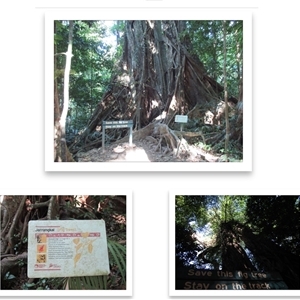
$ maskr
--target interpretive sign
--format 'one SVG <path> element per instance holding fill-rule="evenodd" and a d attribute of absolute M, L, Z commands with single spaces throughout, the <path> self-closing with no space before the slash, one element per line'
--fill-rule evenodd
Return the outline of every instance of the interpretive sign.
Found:
<path fill-rule="evenodd" d="M 176 115 L 175 118 L 175 122 L 180 123 L 187 123 L 188 121 L 188 116 L 186 115 Z"/>
<path fill-rule="evenodd" d="M 176 289 L 179 290 L 246 290 L 259 290 L 282 289 L 289 289 L 278 272 L 274 272 L 269 273 L 261 272 L 232 271 L 212 270 L 185 268 L 178 268 L 176 271 Z"/>
<path fill-rule="evenodd" d="M 103 121 L 103 127 L 106 128 L 125 128 L 132 127 L 133 125 L 133 120 L 123 120 L 119 121 Z"/>
<path fill-rule="evenodd" d="M 177 123 L 181 123 L 180 126 L 180 131 L 184 130 L 183 129 L 183 124 L 188 122 L 188 116 L 186 115 L 176 115 L 175 118 L 175 122 Z"/>
<path fill-rule="evenodd" d="M 28 229 L 28 266 L 27 270 L 29 278 L 54 277 L 68 277 L 83 276 L 106 275 L 110 273 L 107 246 L 105 222 L 102 220 L 72 220 L 62 221 L 54 221 L 30 221 Z"/>
<path fill-rule="evenodd" d="M 132 136 L 133 120 L 122 120 L 118 121 L 103 121 L 102 124 L 102 147 L 104 152 L 105 146 L 105 129 L 112 128 L 130 128 L 129 139 L 129 145 L 132 145 Z"/>

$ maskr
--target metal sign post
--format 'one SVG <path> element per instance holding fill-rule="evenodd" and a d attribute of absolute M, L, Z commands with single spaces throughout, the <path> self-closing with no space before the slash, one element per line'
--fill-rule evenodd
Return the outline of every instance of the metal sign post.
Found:
<path fill-rule="evenodd" d="M 128 128 L 128 126 L 130 130 L 129 135 L 129 144 L 131 147 L 132 143 L 132 136 L 133 120 L 122 120 L 118 121 L 103 121 L 102 124 L 102 148 L 104 153 L 105 147 L 105 129 L 112 128 Z"/>

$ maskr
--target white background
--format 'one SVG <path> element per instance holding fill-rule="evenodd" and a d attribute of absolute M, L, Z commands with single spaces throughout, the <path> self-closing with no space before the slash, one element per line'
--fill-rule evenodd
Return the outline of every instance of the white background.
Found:
<path fill-rule="evenodd" d="M 55 5 L 64 7 L 85 6 L 99 7 L 100 1 L 40 1 L 1 1 L 0 15 L 1 29 L 0 60 L 1 75 L 0 128 L 1 132 L 0 161 L 1 175 L 0 194 L 29 190 L 37 194 L 50 189 L 55 193 L 62 189 L 71 190 L 80 187 L 86 189 L 131 189 L 133 194 L 133 299 L 168 299 L 168 261 L 169 257 L 168 240 L 168 192 L 174 189 L 197 190 L 200 194 L 202 189 L 213 189 L 217 195 L 221 189 L 229 188 L 232 193 L 242 194 L 246 189 L 258 194 L 264 189 L 268 189 L 273 194 L 284 193 L 299 193 L 299 125 L 298 116 L 300 111 L 299 86 L 299 11 L 296 1 L 243 1 L 243 6 L 249 8 L 253 15 L 253 172 L 203 172 L 195 173 L 183 172 L 122 173 L 110 172 L 60 172 L 44 173 L 44 15 L 45 9 L 35 8 L 43 6 L 50 9 Z M 165 5 L 193 5 L 195 1 L 185 2 L 165 1 Z M 163 1 L 145 1 L 144 6 L 163 6 Z M 240 1 L 226 1 L 226 8 L 241 6 Z M 225 7 L 224 1 L 209 1 L 211 7 Z M 106 5 L 114 5 L 123 6 L 125 2 L 111 0 Z M 144 3 L 144 1 L 126 1 L 126 5 Z M 206 6 L 208 1 L 198 1 L 198 6 Z"/>

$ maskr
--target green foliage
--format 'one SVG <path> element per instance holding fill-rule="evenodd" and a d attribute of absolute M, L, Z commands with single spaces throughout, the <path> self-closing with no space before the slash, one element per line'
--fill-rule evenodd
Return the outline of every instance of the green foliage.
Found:
<path fill-rule="evenodd" d="M 222 254 L 226 246 L 226 242 L 224 245 L 224 232 L 229 239 L 228 243 L 236 243 L 235 247 L 240 249 L 239 253 L 244 252 L 248 257 L 253 265 L 260 270 L 274 268 L 268 261 L 266 265 L 264 258 L 259 255 L 276 256 L 272 253 L 276 251 L 278 259 L 282 260 L 279 254 L 285 253 L 286 262 L 289 258 L 290 264 L 289 268 L 293 268 L 293 264 L 298 264 L 300 253 L 300 209 L 299 211 L 300 200 L 300 196 L 259 196 L 226 195 L 222 196 L 193 196 L 194 199 L 199 199 L 198 206 L 204 206 L 206 213 L 201 212 L 201 216 L 206 215 L 207 224 L 203 227 L 203 223 L 195 224 L 192 228 L 187 222 L 178 229 L 178 224 L 184 224 L 182 220 L 187 219 L 195 213 L 194 220 L 201 219 L 196 214 L 193 208 L 183 210 L 181 207 L 177 215 L 177 206 L 176 210 L 176 232 L 176 264 L 180 266 L 192 263 L 199 268 L 209 268 L 220 269 L 222 262 L 222 258 L 227 258 Z M 190 201 L 190 196 L 176 196 L 179 206 L 182 206 Z M 227 268 L 230 261 L 231 260 L 227 260 Z M 237 256 L 236 259 L 244 260 Z M 283 263 L 279 261 L 275 263 Z M 249 250 L 256 253 L 249 252 Z"/>
<path fill-rule="evenodd" d="M 104 21 L 79 21 L 74 21 L 73 46 L 73 53 L 70 77 L 70 101 L 67 125 L 67 134 L 71 132 L 76 133 L 85 126 L 90 115 L 99 101 L 100 101 L 110 81 L 115 60 L 114 51 L 111 45 L 104 40 L 108 36 L 109 30 Z M 63 53 L 67 50 L 68 32 L 68 21 L 55 21 L 54 45 L 56 49 L 55 52 L 59 54 L 55 56 L 56 62 L 56 68 L 54 72 L 57 83 L 60 102 L 63 98 L 63 77 L 65 65 L 65 55 L 58 53 Z"/>
<path fill-rule="evenodd" d="M 175 202 L 176 214 L 176 222 L 177 224 L 181 224 L 186 226 L 190 224 L 191 221 L 197 222 L 198 227 L 207 223 L 207 212 L 205 208 L 206 203 L 207 199 L 203 196 L 176 196 Z"/>
<path fill-rule="evenodd" d="M 39 278 L 37 282 L 28 283 L 24 283 L 22 286 L 22 289 L 25 290 L 52 290 L 61 289 L 65 280 L 65 278 Z"/>
<path fill-rule="evenodd" d="M 69 290 L 106 290 L 107 288 L 107 275 L 103 275 L 105 276 L 91 276 L 73 277 L 67 278 L 69 279 L 65 281 L 65 285 L 64 287 L 66 290 L 67 286 Z"/>
<path fill-rule="evenodd" d="M 118 271 L 118 274 L 114 274 L 99 276 L 91 276 L 73 277 L 65 278 L 63 288 L 66 289 L 67 287 L 71 290 L 105 290 L 110 286 L 114 286 L 117 281 L 117 277 L 121 275 L 122 284 L 126 284 L 126 247 L 122 245 L 115 241 L 108 239 L 107 243 L 108 247 L 110 266 L 116 265 L 117 266 L 116 270 Z"/>
<path fill-rule="evenodd" d="M 228 195 L 222 196 L 185 196 L 179 195 L 175 197 L 176 221 L 176 254 L 178 261 L 178 265 L 193 261 L 201 258 L 196 259 L 196 250 L 201 252 L 205 250 L 206 256 L 202 255 L 201 262 L 209 263 L 211 267 L 221 265 L 220 256 L 220 242 L 217 238 L 219 235 L 221 224 L 233 221 L 243 223 L 246 221 L 246 212 L 247 196 L 232 196 Z M 195 238 L 201 232 L 202 239 L 206 241 L 201 241 Z M 180 262 L 182 260 L 185 262 Z"/>
<path fill-rule="evenodd" d="M 243 152 L 239 149 L 241 148 L 239 142 L 235 140 L 231 140 L 228 145 L 227 154 L 228 161 L 233 162 L 238 162 L 242 161 L 243 157 Z M 215 145 L 214 144 L 213 150 L 217 152 L 218 153 L 225 154 L 224 143 L 222 140 L 221 142 Z M 219 160 L 222 161 L 222 158 Z"/>
<path fill-rule="evenodd" d="M 18 234 L 14 234 L 14 239 L 19 242 L 14 244 L 14 254 L 18 254 L 22 252 L 23 251 L 27 248 L 27 243 L 28 239 L 26 235 L 21 241 L 20 239 L 21 233 L 16 233 Z"/>
<path fill-rule="evenodd" d="M 126 281 L 126 247 L 125 247 L 117 242 L 110 240 L 108 243 L 109 256 L 111 265 L 112 264 L 115 264 L 117 267 L 122 279 L 122 283 L 125 283 Z"/>
<path fill-rule="evenodd" d="M 214 20 L 216 21 L 202 21 L 187 21 L 187 28 L 182 37 L 188 36 L 191 43 L 191 47 L 190 52 L 197 56 L 204 65 L 209 75 L 211 76 L 219 82 L 222 83 L 224 79 L 223 76 L 223 34 L 222 32 L 223 28 L 222 21 Z M 226 21 L 226 27 L 227 31 L 226 35 L 227 53 L 227 59 L 226 68 L 228 87 L 230 95 L 238 95 L 239 78 L 242 77 L 243 49 L 243 25 L 242 21 L 235 20 L 237 21 Z"/>
<path fill-rule="evenodd" d="M 19 259 L 18 262 L 18 266 L 21 267 L 22 267 L 27 264 L 27 261 L 23 259 Z"/>
<path fill-rule="evenodd" d="M 122 284 L 126 284 L 126 247 L 122 245 L 115 241 L 108 239 L 108 246 L 110 266 L 116 265 L 115 269 L 119 272 L 113 274 L 100 276 L 86 276 L 63 278 L 41 278 L 35 283 L 27 283 L 23 284 L 22 288 L 27 290 L 31 289 L 38 290 L 36 289 L 47 290 L 58 289 L 81 290 L 105 290 L 112 286 L 115 286 L 119 276 L 121 277 Z M 12 280 L 16 278 L 11 274 L 7 274 L 6 280 Z"/>
<path fill-rule="evenodd" d="M 36 289 L 35 284 L 36 283 L 24 283 L 22 287 L 23 290 L 29 290 L 33 288 L 33 286 L 35 290 Z"/>
<path fill-rule="evenodd" d="M 3 283 L 5 284 L 5 288 L 8 289 L 12 288 L 13 284 L 14 285 L 16 278 L 16 276 L 9 272 L 7 272 L 3 278 Z"/>
<path fill-rule="evenodd" d="M 16 278 L 14 275 L 9 272 L 7 272 L 4 277 L 4 280 L 11 280 Z"/>
<path fill-rule="evenodd" d="M 198 144 L 203 150 L 208 152 L 212 150 L 212 149 L 211 145 L 202 143 L 203 142 L 199 142 Z"/>
<path fill-rule="evenodd" d="M 253 196 L 249 198 L 246 209 L 247 215 L 247 221 L 251 228 L 262 235 L 270 238 L 282 247 L 290 250 L 295 254 L 300 255 L 300 225 L 299 196 L 287 196 L 285 195 L 271 196 L 265 195 L 267 196 Z"/>
<path fill-rule="evenodd" d="M 195 241 L 192 236 L 193 232 L 193 231 L 190 227 L 186 227 L 179 223 L 177 223 L 175 228 L 176 232 L 176 266 L 184 266 L 189 264 L 189 262 L 193 260 L 195 256 L 197 248 Z"/>

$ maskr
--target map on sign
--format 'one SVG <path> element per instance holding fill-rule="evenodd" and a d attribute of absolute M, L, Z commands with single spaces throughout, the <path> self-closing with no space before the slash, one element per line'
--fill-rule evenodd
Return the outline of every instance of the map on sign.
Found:
<path fill-rule="evenodd" d="M 106 275 L 110 273 L 107 246 L 105 222 L 102 220 L 70 220 L 66 221 L 30 221 L 28 235 L 28 278 L 55 277 L 68 277 L 83 276 Z"/>

